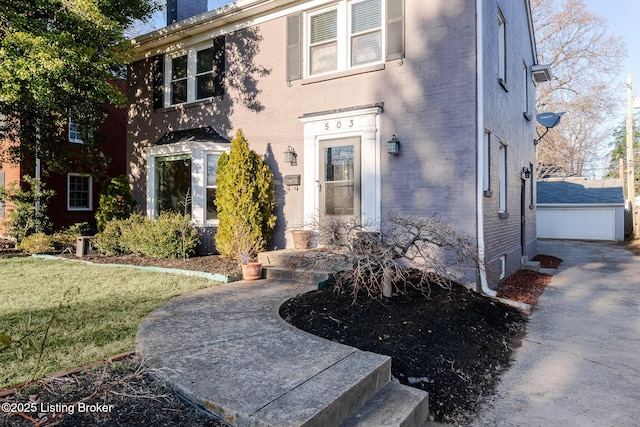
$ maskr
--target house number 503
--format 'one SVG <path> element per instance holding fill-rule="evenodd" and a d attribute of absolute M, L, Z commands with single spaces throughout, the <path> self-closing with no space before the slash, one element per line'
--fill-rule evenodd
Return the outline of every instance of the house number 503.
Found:
<path fill-rule="evenodd" d="M 348 128 L 352 128 L 354 125 L 354 121 L 355 120 L 351 119 L 343 123 L 343 121 L 338 120 L 334 122 L 333 122 L 335 130 L 336 129 L 340 129 L 344 126 Z M 329 130 L 332 128 L 331 123 L 332 122 L 325 122 L 324 127 L 325 130 Z"/>

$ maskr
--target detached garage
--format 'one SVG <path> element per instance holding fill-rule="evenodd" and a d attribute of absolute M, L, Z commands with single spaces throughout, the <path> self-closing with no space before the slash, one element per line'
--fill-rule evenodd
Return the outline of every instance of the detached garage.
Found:
<path fill-rule="evenodd" d="M 624 240 L 624 197 L 622 180 L 617 179 L 597 180 L 582 179 L 546 180 L 537 182 L 537 238 L 592 240 L 617 241 Z"/>

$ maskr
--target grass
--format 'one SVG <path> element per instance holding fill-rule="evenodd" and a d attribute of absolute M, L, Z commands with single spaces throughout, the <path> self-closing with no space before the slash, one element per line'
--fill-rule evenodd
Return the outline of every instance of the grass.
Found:
<path fill-rule="evenodd" d="M 49 373 L 79 366 L 117 354 L 134 350 L 134 341 L 140 322 L 152 311 L 164 302 L 180 294 L 219 284 L 203 278 L 143 271 L 125 267 L 101 266 L 92 266 L 73 261 L 61 261 L 32 258 L 9 258 L 0 260 L 0 335 L 5 334 L 15 341 L 25 337 L 24 344 L 0 351 L 0 389 L 41 377 Z"/>

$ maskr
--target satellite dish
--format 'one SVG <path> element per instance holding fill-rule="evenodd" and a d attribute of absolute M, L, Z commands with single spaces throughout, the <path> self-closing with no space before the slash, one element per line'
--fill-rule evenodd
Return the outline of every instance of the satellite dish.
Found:
<path fill-rule="evenodd" d="M 540 124 L 546 128 L 545 132 L 540 136 L 534 140 L 534 145 L 537 145 L 540 141 L 547 133 L 550 129 L 557 125 L 560 121 L 562 116 L 566 113 L 562 112 L 558 113 L 549 112 L 541 113 L 536 116 L 537 120 Z"/>
<path fill-rule="evenodd" d="M 548 112 L 544 113 L 537 114 L 537 120 L 540 124 L 548 129 L 555 126 L 559 123 L 561 118 L 565 113 L 563 112 L 559 113 Z"/>

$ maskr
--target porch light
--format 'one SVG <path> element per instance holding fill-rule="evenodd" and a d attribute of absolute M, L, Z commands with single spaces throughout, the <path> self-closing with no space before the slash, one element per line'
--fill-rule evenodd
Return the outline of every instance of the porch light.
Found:
<path fill-rule="evenodd" d="M 289 163 L 293 166 L 297 165 L 297 155 L 294 150 L 291 146 L 287 146 L 287 151 L 284 152 L 284 162 Z"/>
<path fill-rule="evenodd" d="M 531 172 L 528 168 L 524 167 L 522 169 L 522 175 L 525 179 L 529 179 L 531 176 Z"/>
<path fill-rule="evenodd" d="M 396 136 L 395 133 L 392 137 L 392 139 L 387 142 L 388 154 L 395 155 L 399 154 L 400 146 L 400 142 Z"/>

